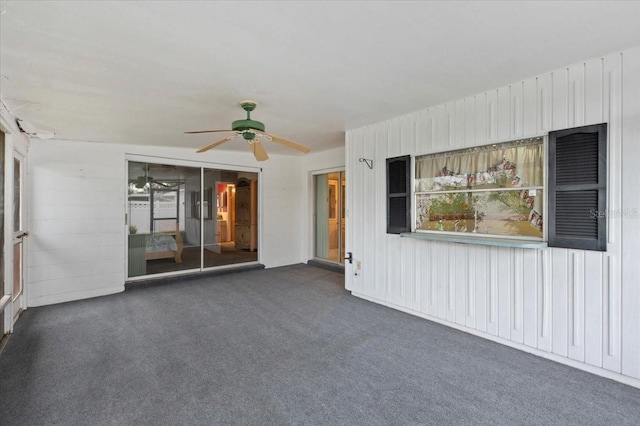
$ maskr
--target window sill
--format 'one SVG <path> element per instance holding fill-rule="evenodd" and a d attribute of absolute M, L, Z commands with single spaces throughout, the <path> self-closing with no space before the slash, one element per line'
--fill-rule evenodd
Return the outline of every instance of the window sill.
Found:
<path fill-rule="evenodd" d="M 546 249 L 548 246 L 546 241 L 534 241 L 513 239 L 485 237 L 470 237 L 451 235 L 441 235 L 429 233 L 401 233 L 400 236 L 403 237 L 425 240 L 457 243 L 505 247 L 521 248 L 540 249 Z"/>

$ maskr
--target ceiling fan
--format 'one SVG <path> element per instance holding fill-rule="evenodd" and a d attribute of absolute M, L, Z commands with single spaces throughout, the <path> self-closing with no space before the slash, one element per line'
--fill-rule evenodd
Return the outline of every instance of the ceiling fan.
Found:
<path fill-rule="evenodd" d="M 256 101 L 246 100 L 240 103 L 240 106 L 246 111 L 247 115 L 246 119 L 237 120 L 232 123 L 231 130 L 215 130 L 193 131 L 184 132 L 187 134 L 216 133 L 233 132 L 234 134 L 221 139 L 203 147 L 196 151 L 198 154 L 212 149 L 241 135 L 248 143 L 257 161 L 264 161 L 269 158 L 263 145 L 262 140 L 274 142 L 292 149 L 305 153 L 310 151 L 309 147 L 299 144 L 275 135 L 265 132 L 265 128 L 264 123 L 251 119 L 250 114 L 257 106 Z"/>

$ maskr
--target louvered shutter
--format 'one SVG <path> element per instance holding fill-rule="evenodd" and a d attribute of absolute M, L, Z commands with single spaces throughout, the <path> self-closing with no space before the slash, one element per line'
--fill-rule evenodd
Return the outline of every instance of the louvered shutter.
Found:
<path fill-rule="evenodd" d="M 606 251 L 606 210 L 607 124 L 601 124 L 557 131 L 549 133 L 549 204 L 548 227 L 549 246 L 602 251 Z"/>
<path fill-rule="evenodd" d="M 396 234 L 410 231 L 410 201 L 411 197 L 410 188 L 410 155 L 386 159 L 387 189 L 387 233 Z"/>

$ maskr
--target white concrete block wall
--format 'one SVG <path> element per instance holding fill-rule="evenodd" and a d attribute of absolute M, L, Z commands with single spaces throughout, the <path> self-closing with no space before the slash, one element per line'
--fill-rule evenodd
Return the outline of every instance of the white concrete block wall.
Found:
<path fill-rule="evenodd" d="M 259 259 L 267 268 L 302 262 L 304 256 L 301 251 L 302 241 L 303 217 L 300 212 L 304 205 L 303 197 L 305 182 L 300 179 L 302 167 L 298 156 L 270 155 L 270 161 L 257 163 L 251 153 L 218 151 L 201 154 L 186 149 L 50 140 L 34 140 L 29 151 L 28 226 L 30 232 L 27 261 L 27 284 L 28 306 L 36 306 L 97 296 L 123 291 L 126 278 L 126 228 L 125 223 L 126 201 L 126 177 L 125 158 L 146 159 L 150 162 L 169 163 L 258 172 L 262 169 L 259 190 L 260 211 L 259 218 Z"/>
<path fill-rule="evenodd" d="M 637 170 L 640 159 L 640 46 L 526 79 L 483 93 L 347 132 L 346 163 L 349 186 L 347 203 L 350 211 L 346 248 L 363 267 L 357 274 L 353 266 L 346 267 L 346 286 L 356 295 L 428 318 L 506 344 L 640 387 L 640 271 L 636 256 L 640 251 L 640 199 L 637 195 Z M 602 122 L 609 123 L 608 211 L 617 213 L 608 221 L 608 243 L 606 252 L 559 249 L 536 250 L 465 245 L 417 240 L 386 234 L 385 159 L 402 155 L 418 155 L 521 138 L 546 135 L 548 131 Z M 377 167 L 371 171 L 358 161 L 359 157 L 372 158 Z"/>
<path fill-rule="evenodd" d="M 78 143 L 33 140 L 29 156 L 29 239 L 27 285 L 28 305 L 33 306 L 107 294 L 123 290 L 125 265 L 124 244 L 124 213 L 126 180 L 123 154 L 121 148 L 104 144 L 90 144 L 83 150 Z"/>

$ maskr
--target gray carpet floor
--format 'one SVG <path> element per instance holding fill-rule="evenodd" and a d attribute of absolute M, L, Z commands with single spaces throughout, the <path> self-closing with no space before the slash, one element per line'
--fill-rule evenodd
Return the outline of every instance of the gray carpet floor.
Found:
<path fill-rule="evenodd" d="M 226 425 L 331 425 L 484 424 L 488 425 L 549 424 L 601 425 L 640 424 L 640 390 L 528 354 L 351 296 L 343 287 L 344 275 L 305 264 L 237 273 L 156 286 L 88 300 L 30 309 L 23 314 L 0 358 L 0 425 Z"/>

